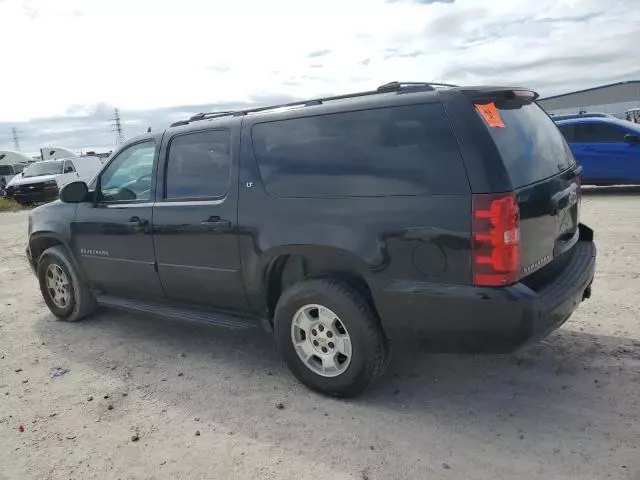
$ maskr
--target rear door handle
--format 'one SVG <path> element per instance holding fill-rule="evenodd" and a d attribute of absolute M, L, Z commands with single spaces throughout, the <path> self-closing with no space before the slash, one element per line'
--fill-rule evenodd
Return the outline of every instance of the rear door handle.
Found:
<path fill-rule="evenodd" d="M 230 227 L 231 223 L 230 221 L 221 219 L 219 216 L 212 216 L 207 219 L 201 222 L 202 226 L 214 231 L 218 231 L 226 229 Z"/>

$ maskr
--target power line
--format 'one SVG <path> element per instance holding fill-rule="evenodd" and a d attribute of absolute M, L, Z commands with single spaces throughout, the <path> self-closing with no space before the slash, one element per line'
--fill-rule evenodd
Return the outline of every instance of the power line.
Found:
<path fill-rule="evenodd" d="M 125 143 L 126 139 L 124 135 L 120 116 L 119 109 L 115 107 L 114 112 L 114 118 L 111 119 L 112 123 L 112 131 L 116 133 L 116 145 L 120 145 Z"/>
<path fill-rule="evenodd" d="M 16 151 L 21 151 L 21 148 L 19 138 L 19 133 L 16 127 L 12 127 L 12 136 L 14 144 L 14 147 Z"/>

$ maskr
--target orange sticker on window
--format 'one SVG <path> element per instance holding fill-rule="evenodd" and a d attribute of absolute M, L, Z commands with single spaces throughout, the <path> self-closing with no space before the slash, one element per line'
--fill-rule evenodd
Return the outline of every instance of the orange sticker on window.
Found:
<path fill-rule="evenodd" d="M 475 104 L 475 108 L 488 125 L 489 127 L 498 128 L 506 128 L 501 118 L 495 103 L 492 102 L 487 104 Z"/>

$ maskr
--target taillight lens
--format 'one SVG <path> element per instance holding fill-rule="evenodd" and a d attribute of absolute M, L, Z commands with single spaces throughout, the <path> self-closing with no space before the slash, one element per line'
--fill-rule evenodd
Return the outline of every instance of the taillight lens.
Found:
<path fill-rule="evenodd" d="M 514 192 L 505 194 L 479 194 L 473 195 L 473 268 L 474 284 L 480 286 L 503 286 L 515 283 L 519 280 L 520 256 L 520 242 L 519 211 Z"/>

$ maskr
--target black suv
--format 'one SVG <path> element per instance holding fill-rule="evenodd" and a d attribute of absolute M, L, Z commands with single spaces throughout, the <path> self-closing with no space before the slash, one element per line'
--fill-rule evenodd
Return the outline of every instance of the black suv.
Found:
<path fill-rule="evenodd" d="M 590 293 L 596 254 L 592 230 L 579 223 L 580 169 L 555 124 L 535 102 L 537 94 L 522 88 L 469 87 L 393 82 L 372 91 L 249 110 L 200 114 L 175 124 L 162 133 L 139 136 L 115 152 L 92 182 L 67 184 L 59 201 L 36 209 L 30 214 L 28 255 L 48 307 L 58 318 L 75 322 L 102 305 L 242 329 L 261 325 L 274 332 L 279 348 L 294 376 L 312 389 L 339 396 L 356 395 L 382 374 L 389 357 L 388 340 L 404 337 L 481 340 L 512 348 L 541 337 L 563 323 Z"/>

